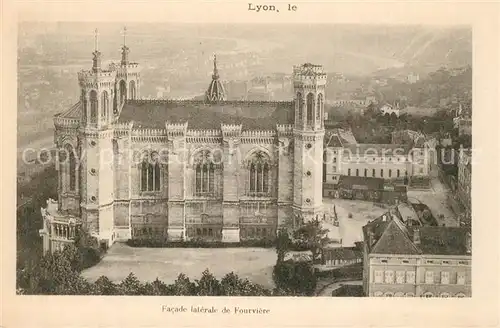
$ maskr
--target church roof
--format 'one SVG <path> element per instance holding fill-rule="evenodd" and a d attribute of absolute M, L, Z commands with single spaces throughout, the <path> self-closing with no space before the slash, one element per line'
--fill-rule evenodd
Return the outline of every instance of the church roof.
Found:
<path fill-rule="evenodd" d="M 55 115 L 56 117 L 67 118 L 72 118 L 76 119 L 80 118 L 82 113 L 82 109 L 81 102 L 79 101 L 66 110 L 62 112 Z"/>
<path fill-rule="evenodd" d="M 242 124 L 242 130 L 274 130 L 277 124 L 294 124 L 294 102 L 258 101 L 253 102 L 245 101 L 224 101 L 215 103 L 200 101 L 185 100 L 181 101 L 169 100 L 127 100 L 120 114 L 118 122 L 123 123 L 134 122 L 134 126 L 148 128 L 164 128 L 167 121 L 171 123 L 183 123 L 188 122 L 189 129 L 209 129 L 220 128 L 220 124 Z"/>

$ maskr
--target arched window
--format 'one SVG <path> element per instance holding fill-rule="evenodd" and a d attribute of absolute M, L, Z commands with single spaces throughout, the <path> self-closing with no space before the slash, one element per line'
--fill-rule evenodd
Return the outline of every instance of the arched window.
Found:
<path fill-rule="evenodd" d="M 384 294 L 380 291 L 378 291 L 374 293 L 374 296 L 377 297 L 382 297 L 383 295 Z"/>
<path fill-rule="evenodd" d="M 461 298 L 465 298 L 465 294 L 461 293 L 459 293 L 455 295 L 457 296 L 455 297 Z"/>
<path fill-rule="evenodd" d="M 307 123 L 310 124 L 311 124 L 314 118 L 313 111 L 314 113 L 314 95 L 311 93 L 310 92 L 307 96 Z"/>
<path fill-rule="evenodd" d="M 323 120 L 323 95 L 321 94 L 319 94 L 317 98 L 317 107 L 316 118 L 318 121 Z"/>
<path fill-rule="evenodd" d="M 90 103 L 90 117 L 91 123 L 96 123 L 97 121 L 97 115 L 98 103 L 98 99 L 97 92 L 94 90 L 93 89 L 90 93 L 89 99 Z"/>
<path fill-rule="evenodd" d="M 268 162 L 269 161 L 268 156 L 261 152 L 257 152 L 251 159 L 249 165 L 249 190 L 250 194 L 256 196 L 266 194 L 269 192 L 269 174 L 270 166 Z"/>
<path fill-rule="evenodd" d="M 432 298 L 434 296 L 433 293 L 429 292 L 427 292 L 423 294 L 423 297 L 428 298 Z"/>
<path fill-rule="evenodd" d="M 400 171 L 401 170 L 397 169 L 397 177 L 400 177 Z"/>
<path fill-rule="evenodd" d="M 404 295 L 407 297 L 414 297 L 415 296 L 414 293 L 410 292 L 409 292 Z"/>
<path fill-rule="evenodd" d="M 302 94 L 300 92 L 298 93 L 297 94 L 297 98 L 298 116 L 298 120 L 301 121 L 302 121 L 303 115 L 303 108 L 302 104 L 303 100 L 302 98 Z"/>
<path fill-rule="evenodd" d="M 402 292 L 396 292 L 394 295 L 394 297 L 404 297 L 404 293 Z"/>
<path fill-rule="evenodd" d="M 141 164 L 141 191 L 160 191 L 161 180 L 161 176 L 160 165 L 158 162 L 157 153 L 153 153 L 150 155 L 144 156 L 143 160 Z"/>
<path fill-rule="evenodd" d="M 383 295 L 386 297 L 392 297 L 395 295 L 391 292 L 387 292 Z"/>
<path fill-rule="evenodd" d="M 109 100 L 108 93 L 105 91 L 103 91 L 101 97 L 101 118 L 105 118 L 108 117 L 109 105 Z"/>
<path fill-rule="evenodd" d="M 393 170 L 389 169 L 388 174 L 389 178 L 393 177 L 392 176 L 392 171 Z"/>
<path fill-rule="evenodd" d="M 356 169 L 356 176 L 359 176 L 359 169 Z"/>
<path fill-rule="evenodd" d="M 195 194 L 199 196 L 213 194 L 215 191 L 215 166 L 211 160 L 210 155 L 208 151 L 204 151 L 198 155 L 197 162 L 195 165 Z"/>
<path fill-rule="evenodd" d="M 82 90 L 82 97 L 81 102 L 82 100 L 82 105 L 83 121 L 85 122 L 87 119 L 87 101 L 86 94 L 84 90 Z"/>
<path fill-rule="evenodd" d="M 384 175 L 384 172 L 382 168 L 380 171 L 380 175 L 383 179 Z"/>
<path fill-rule="evenodd" d="M 442 298 L 449 298 L 450 297 L 449 293 L 443 292 L 445 293 L 441 293 L 440 296 Z"/>
<path fill-rule="evenodd" d="M 131 82 L 130 80 L 129 87 L 130 99 L 136 99 L 136 84 L 134 80 L 132 80 Z"/>
<path fill-rule="evenodd" d="M 69 182 L 68 187 L 70 191 L 76 191 L 77 179 L 77 174 L 76 155 L 73 147 L 69 145 L 66 145 L 64 150 L 63 157 L 61 161 L 67 160 L 68 162 L 68 170 Z"/>
<path fill-rule="evenodd" d="M 120 105 L 124 103 L 127 97 L 127 89 L 126 82 L 123 80 L 121 80 L 119 84 L 120 103 Z"/>
<path fill-rule="evenodd" d="M 203 195 L 213 193 L 215 190 L 215 182 L 214 184 L 215 175 L 214 173 L 215 171 L 213 163 L 198 163 L 195 168 L 196 174 L 195 178 L 196 194 L 199 195 Z"/>

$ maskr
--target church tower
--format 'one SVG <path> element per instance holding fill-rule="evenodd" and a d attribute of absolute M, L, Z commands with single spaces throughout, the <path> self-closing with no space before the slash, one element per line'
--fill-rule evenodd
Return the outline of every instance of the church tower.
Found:
<path fill-rule="evenodd" d="M 80 204 L 82 221 L 90 233 L 98 236 L 100 240 L 104 240 L 111 244 L 113 240 L 113 205 L 114 199 L 113 190 L 114 182 L 112 141 L 113 135 L 112 124 L 114 115 L 112 110 L 116 72 L 111 70 L 102 70 L 101 65 L 101 53 L 98 48 L 98 33 L 96 29 L 95 34 L 95 50 L 93 54 L 93 64 L 91 70 L 82 70 L 78 75 L 81 94 L 82 114 L 79 133 L 79 148 Z"/>
<path fill-rule="evenodd" d="M 321 217 L 323 212 L 322 195 L 323 148 L 324 128 L 324 109 L 325 89 L 327 78 L 322 66 L 307 63 L 299 66 L 295 66 L 293 74 L 295 111 L 294 134 L 294 188 L 293 205 L 294 215 L 307 221 L 317 217 Z"/>
<path fill-rule="evenodd" d="M 206 102 L 212 102 L 225 101 L 226 99 L 226 95 L 222 82 L 220 81 L 217 66 L 217 62 L 216 55 L 214 55 L 214 67 L 213 71 L 212 80 L 206 92 L 205 99 Z"/>
<path fill-rule="evenodd" d="M 140 67 L 138 63 L 132 62 L 129 61 L 129 56 L 130 50 L 126 44 L 126 36 L 127 30 L 125 26 L 123 33 L 123 44 L 121 54 L 121 60 L 119 64 L 116 68 L 117 72 L 116 79 L 114 86 L 115 92 L 115 96 L 113 100 L 113 108 L 115 114 L 119 113 L 127 99 L 140 99 L 140 86 L 141 82 L 140 77 Z"/>

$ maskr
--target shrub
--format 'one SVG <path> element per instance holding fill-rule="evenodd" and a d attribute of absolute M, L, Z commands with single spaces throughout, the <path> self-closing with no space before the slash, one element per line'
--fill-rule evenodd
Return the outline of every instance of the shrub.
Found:
<path fill-rule="evenodd" d="M 125 243 L 129 246 L 134 247 L 167 248 L 226 248 L 249 247 L 255 247 L 270 248 L 275 247 L 276 243 L 274 239 L 246 240 L 238 242 L 207 241 L 197 239 L 186 241 L 163 241 L 148 239 L 130 239 Z"/>
<path fill-rule="evenodd" d="M 313 294 L 316 288 L 317 280 L 312 263 L 308 262 L 302 262 L 285 261 L 276 264 L 273 270 L 273 279 L 278 290 L 281 290 L 288 295 L 295 296 L 309 296 Z"/>

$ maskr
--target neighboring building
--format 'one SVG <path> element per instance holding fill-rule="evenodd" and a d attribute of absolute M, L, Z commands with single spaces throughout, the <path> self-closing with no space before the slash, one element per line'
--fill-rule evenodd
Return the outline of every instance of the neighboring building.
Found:
<path fill-rule="evenodd" d="M 365 99 L 337 99 L 330 102 L 329 103 L 333 105 L 338 107 L 345 106 L 349 105 L 362 106 L 368 105 L 367 100 Z"/>
<path fill-rule="evenodd" d="M 397 116 L 398 117 L 400 116 L 400 112 L 401 112 L 399 104 L 393 105 L 387 103 L 380 107 L 380 111 L 382 115 L 391 115 L 393 114 Z"/>
<path fill-rule="evenodd" d="M 409 74 L 408 75 L 406 79 L 407 83 L 413 84 L 419 81 L 419 74 L 411 73 Z"/>
<path fill-rule="evenodd" d="M 427 140 L 424 134 L 420 132 L 415 131 L 406 129 L 407 130 L 401 130 L 392 132 L 391 135 L 391 143 L 394 144 L 408 144 L 412 145 L 416 147 L 424 147 L 425 144 Z"/>
<path fill-rule="evenodd" d="M 329 197 L 347 199 L 353 199 L 392 204 L 396 204 L 407 201 L 407 188 L 405 185 L 390 183 L 381 178 L 346 176 L 340 176 L 338 184 L 324 183 L 324 197 Z"/>
<path fill-rule="evenodd" d="M 371 104 L 377 104 L 377 100 L 375 96 L 373 95 L 368 95 L 365 99 L 365 105 L 367 106 Z"/>
<path fill-rule="evenodd" d="M 350 265 L 362 262 L 363 258 L 363 253 L 358 249 L 354 247 L 327 247 L 322 250 L 322 264 L 321 268 L 323 269 L 339 267 Z"/>
<path fill-rule="evenodd" d="M 400 184 L 417 183 L 421 181 L 428 180 L 431 168 L 430 163 L 430 151 L 432 147 L 423 135 L 409 130 L 397 132 L 392 135 L 392 141 L 399 144 L 358 144 L 351 132 L 339 129 L 335 129 L 326 134 L 324 142 L 323 185 L 323 195 L 332 197 L 337 189 L 335 185 L 340 181 L 341 176 L 346 176 L 372 178 L 380 178 L 388 182 L 396 182 Z"/>
<path fill-rule="evenodd" d="M 455 127 L 458 131 L 459 136 L 464 135 L 472 135 L 472 118 L 461 117 L 454 120 L 454 125 Z"/>
<path fill-rule="evenodd" d="M 460 103 L 458 108 L 455 112 L 455 117 L 453 118 L 454 128 L 458 130 L 458 132 L 459 136 L 464 135 L 472 135 L 472 113 L 470 108 L 465 106 L 464 106 Z"/>
<path fill-rule="evenodd" d="M 55 116 L 55 144 L 63 156 L 58 164 L 59 179 L 57 207 L 52 204 L 42 211 L 46 228 L 42 233 L 45 251 L 55 250 L 50 244 L 59 238 L 52 226 L 56 224 L 82 224 L 100 241 L 110 245 L 118 240 L 137 239 L 151 239 L 179 241 L 197 238 L 230 242 L 258 238 L 274 238 L 278 227 L 287 226 L 287 220 L 297 214 L 307 220 L 322 213 L 322 165 L 324 130 L 323 120 L 326 76 L 321 66 L 307 63 L 293 68 L 294 100 L 283 102 L 261 101 L 257 102 L 225 101 L 225 90 L 220 82 L 216 64 L 205 101 L 139 100 L 141 82 L 139 65 L 128 61 L 129 48 L 123 45 L 121 62 L 106 69 L 101 68 L 101 53 L 95 49 L 92 70 L 79 72 L 80 99 L 74 106 Z"/>
<path fill-rule="evenodd" d="M 455 227 L 413 226 L 402 221 L 400 211 L 396 208 L 369 223 L 363 227 L 364 245 L 363 276 L 363 287 L 366 296 L 405 297 L 471 297 L 471 234 L 469 228 Z"/>
<path fill-rule="evenodd" d="M 460 201 L 467 211 L 470 212 L 471 210 L 471 181 L 472 167 L 471 163 L 472 159 L 472 154 L 470 150 L 464 150 L 460 155 L 458 163 L 458 177 L 457 190 Z"/>
<path fill-rule="evenodd" d="M 397 180 L 402 181 L 406 175 L 408 178 L 421 177 L 428 177 L 430 169 L 429 159 L 425 148 L 412 147 L 404 144 L 352 144 L 344 146 L 338 137 L 333 137 L 329 139 L 325 152 L 324 175 L 325 181 L 337 183 L 340 175 L 379 178 L 387 180 Z"/>

